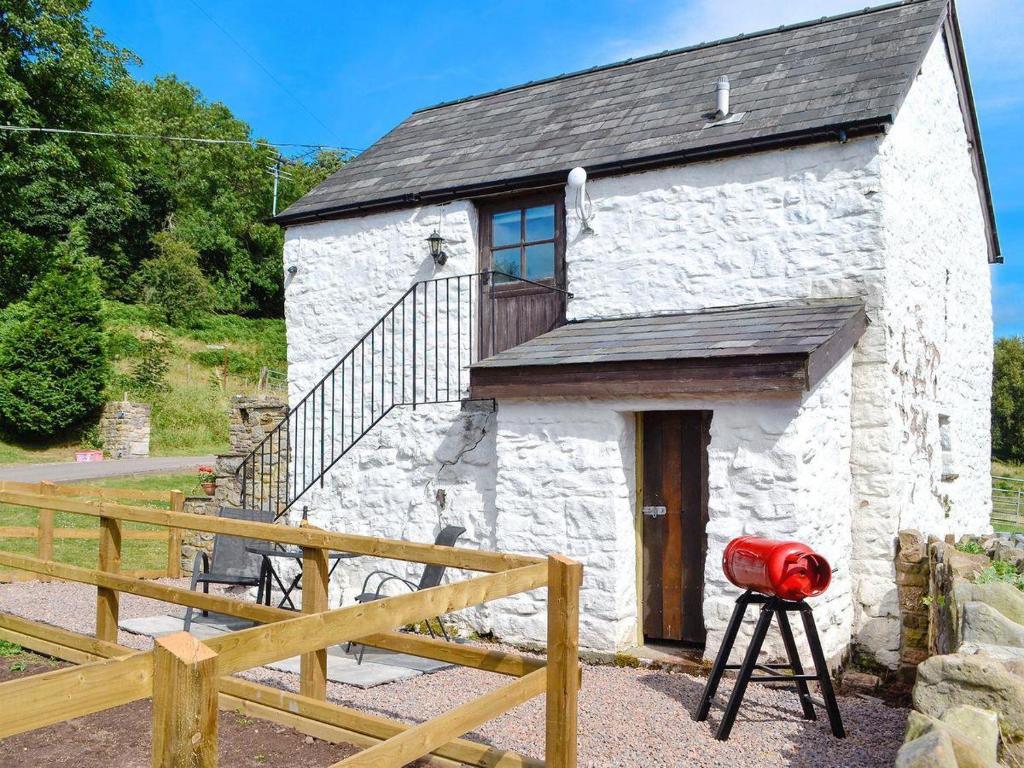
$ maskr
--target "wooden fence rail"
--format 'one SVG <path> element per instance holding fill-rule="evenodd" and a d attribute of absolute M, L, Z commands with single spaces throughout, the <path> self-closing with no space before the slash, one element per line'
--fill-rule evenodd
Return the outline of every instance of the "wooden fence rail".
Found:
<path fill-rule="evenodd" d="M 0 701 L 18 701 L 20 706 L 0 709 L 0 738 L 145 698 L 153 697 L 153 766 L 185 765 L 210 768 L 216 765 L 216 702 L 322 737 L 367 748 L 330 768 L 397 768 L 429 754 L 441 765 L 513 768 L 575 768 L 577 701 L 580 673 L 578 658 L 578 615 L 582 565 L 557 555 L 543 558 L 462 549 L 203 516 L 66 497 L 48 490 L 39 494 L 8 486 L 0 489 L 0 503 L 98 516 L 99 567 L 85 568 L 58 563 L 49 558 L 0 553 L 0 565 L 45 577 L 81 582 L 97 588 L 96 638 L 88 637 L 0 613 L 0 637 L 74 662 L 82 666 L 0 684 Z M 138 522 L 294 544 L 303 548 L 304 611 L 300 613 L 142 580 L 119 572 L 123 522 Z M 326 647 L 349 641 L 511 676 L 517 680 L 424 723 L 411 726 L 326 702 Z M 543 587 L 548 587 L 548 660 L 433 640 L 396 631 L 399 627 Z M 483 574 L 433 588 L 328 610 L 326 557 L 328 549 L 402 560 L 435 563 Z M 141 653 L 117 646 L 118 595 L 123 592 L 249 619 L 262 625 L 200 641 L 184 633 L 161 640 L 153 652 Z M 464 740 L 462 734 L 542 693 L 547 693 L 545 761 Z M 302 658 L 299 695 L 229 677 L 235 673 L 298 655 Z"/>
<path fill-rule="evenodd" d="M 46 508 L 30 505 L 38 509 L 37 526 L 0 526 L 0 539 L 35 539 L 37 543 L 37 554 L 40 559 L 49 560 L 53 558 L 55 540 L 102 540 L 106 534 L 103 526 L 92 528 L 55 528 L 55 511 L 63 511 L 59 500 L 68 497 L 83 499 L 144 501 L 165 503 L 169 511 L 182 512 L 184 508 L 184 493 L 178 490 L 166 491 L 154 491 L 57 484 L 50 482 L 28 483 L 13 481 L 0 481 L 0 492 L 25 493 L 42 497 L 58 497 Z M 181 529 L 169 528 L 165 530 L 125 530 L 120 533 L 122 541 L 167 541 L 167 568 L 128 571 L 131 575 L 141 578 L 181 577 Z M 0 574 L 0 582 L 6 579 Z"/>

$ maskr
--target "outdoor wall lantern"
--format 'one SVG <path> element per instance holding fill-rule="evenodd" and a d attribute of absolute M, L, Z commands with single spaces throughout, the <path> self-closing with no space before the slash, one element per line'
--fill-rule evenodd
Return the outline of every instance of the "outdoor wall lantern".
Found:
<path fill-rule="evenodd" d="M 446 263 L 448 256 L 443 249 L 445 240 L 436 229 L 434 232 L 425 240 L 428 244 L 431 256 L 433 260 L 438 266 L 442 266 Z"/>

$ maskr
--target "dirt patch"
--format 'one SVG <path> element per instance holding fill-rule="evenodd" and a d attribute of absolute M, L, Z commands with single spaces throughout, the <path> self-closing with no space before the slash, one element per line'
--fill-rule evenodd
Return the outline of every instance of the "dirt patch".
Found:
<path fill-rule="evenodd" d="M 43 766 L 73 766 L 77 768 L 151 768 L 151 705 L 148 700 L 131 704 L 0 740 L 0 764 L 6 768 L 39 768 Z M 295 730 L 233 712 L 222 711 L 219 718 L 219 763 L 226 768 L 256 768 L 292 765 L 327 766 L 357 752 L 355 747 L 330 743 L 308 737 Z M 69 665 L 29 653 L 0 657 L 0 682 L 55 670 Z"/>

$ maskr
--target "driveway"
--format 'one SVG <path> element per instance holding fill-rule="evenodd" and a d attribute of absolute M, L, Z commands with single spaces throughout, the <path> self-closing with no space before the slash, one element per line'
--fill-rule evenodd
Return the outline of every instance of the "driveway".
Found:
<path fill-rule="evenodd" d="M 216 458 L 212 456 L 200 456 L 196 457 L 155 457 L 128 459 L 106 460 L 99 462 L 71 462 L 32 464 L 10 464 L 0 466 L 0 480 L 27 482 L 49 481 L 56 482 L 68 482 L 116 477 L 139 474 L 164 474 L 194 470 L 201 464 L 213 464 Z"/>

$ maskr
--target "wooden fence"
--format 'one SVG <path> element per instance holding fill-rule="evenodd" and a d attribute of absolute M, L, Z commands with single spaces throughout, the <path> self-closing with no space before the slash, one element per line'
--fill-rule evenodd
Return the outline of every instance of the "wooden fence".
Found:
<path fill-rule="evenodd" d="M 184 493 L 178 490 L 166 491 L 153 491 L 77 485 L 63 485 L 45 481 L 34 483 L 0 481 L 0 490 L 66 498 L 126 501 L 163 502 L 170 511 L 182 512 L 184 505 Z M 55 508 L 51 508 L 39 509 L 36 526 L 0 526 L 0 539 L 35 539 L 37 543 L 37 557 L 44 560 L 53 559 L 54 541 L 62 539 L 100 539 L 103 534 L 102 527 L 84 528 L 55 528 Z M 181 555 L 182 529 L 169 528 L 165 530 L 122 530 L 123 540 L 142 541 L 167 540 L 166 568 L 158 569 L 136 569 L 124 573 L 141 578 L 181 577 Z M 0 582 L 45 579 L 32 573 L 0 573 Z M 4 516 L 0 511 L 0 524 Z"/>
<path fill-rule="evenodd" d="M 579 596 L 583 566 L 558 555 L 543 558 L 456 548 L 330 532 L 310 527 L 296 528 L 0 489 L 0 503 L 92 515 L 100 518 L 100 566 L 96 569 L 76 567 L 41 558 L 0 552 L 0 565 L 40 575 L 94 585 L 97 589 L 95 638 L 0 613 L 0 638 L 82 665 L 0 684 L 0 701 L 18 701 L 19 706 L 0 708 L 0 738 L 147 698 L 153 699 L 153 766 L 216 766 L 217 708 L 241 710 L 326 740 L 349 743 L 366 748 L 330 768 L 397 768 L 429 754 L 441 766 L 469 765 L 484 768 L 576 768 Z M 197 592 L 119 574 L 121 524 L 128 521 L 232 535 L 299 546 L 303 551 L 303 613 Z M 416 726 L 326 702 L 326 647 L 349 641 L 505 675 L 516 680 Z M 424 638 L 396 631 L 399 627 L 545 586 L 548 591 L 547 662 L 526 656 Z M 483 572 L 464 581 L 327 611 L 327 552 L 332 550 Z M 259 626 L 201 641 L 182 633 L 157 640 L 153 651 L 143 653 L 117 645 L 118 593 L 125 592 L 261 622 Z M 465 733 L 542 693 L 546 695 L 545 761 L 461 738 Z M 299 695 L 232 677 L 238 672 L 284 659 L 301 655 Z"/>

